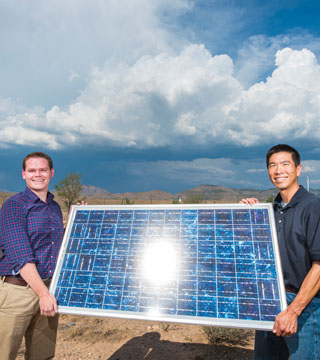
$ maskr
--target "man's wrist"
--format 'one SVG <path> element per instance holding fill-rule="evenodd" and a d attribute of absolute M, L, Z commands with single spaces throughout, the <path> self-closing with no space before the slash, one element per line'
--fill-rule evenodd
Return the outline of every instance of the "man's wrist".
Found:
<path fill-rule="evenodd" d="M 38 296 L 39 296 L 39 298 L 46 296 L 50 294 L 49 290 L 45 284 L 43 282 L 43 285 L 42 283 L 40 287 L 39 285 L 39 289 L 36 289 L 39 291 L 36 291 Z"/>
<path fill-rule="evenodd" d="M 298 318 L 304 309 L 305 308 L 301 308 L 303 307 L 297 305 L 297 304 L 292 303 L 287 307 L 286 312 L 297 317 Z"/>

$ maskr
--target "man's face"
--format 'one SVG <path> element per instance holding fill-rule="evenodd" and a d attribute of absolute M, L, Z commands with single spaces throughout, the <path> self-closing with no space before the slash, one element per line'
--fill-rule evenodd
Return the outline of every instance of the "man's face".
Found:
<path fill-rule="evenodd" d="M 287 152 L 279 152 L 272 155 L 269 160 L 268 168 L 268 172 L 270 180 L 279 190 L 289 190 L 297 186 L 298 186 L 298 177 L 301 173 L 301 165 L 295 166 L 292 158 L 292 154 Z"/>
<path fill-rule="evenodd" d="M 26 183 L 29 188 L 36 193 L 39 192 L 47 191 L 49 186 L 50 181 L 54 174 L 54 170 L 49 168 L 49 165 L 47 160 L 43 158 L 29 158 L 26 162 L 26 169 L 22 171 L 22 176 Z"/>

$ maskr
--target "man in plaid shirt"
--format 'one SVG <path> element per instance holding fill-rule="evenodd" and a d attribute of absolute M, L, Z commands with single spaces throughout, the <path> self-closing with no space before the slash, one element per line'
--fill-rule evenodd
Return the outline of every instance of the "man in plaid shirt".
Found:
<path fill-rule="evenodd" d="M 23 161 L 22 177 L 26 182 L 26 189 L 22 192 L 13 196 L 6 201 L 1 210 L 0 217 L 0 247 L 2 254 L 0 261 L 0 355 L 2 360 L 12 360 L 16 358 L 23 336 L 25 336 L 26 351 L 25 358 L 35 360 L 50 359 L 54 357 L 58 320 L 56 300 L 48 289 L 55 267 L 63 236 L 63 221 L 60 206 L 53 200 L 53 196 L 48 190 L 50 181 L 54 174 L 52 160 L 48 155 L 40 152 L 35 152 L 26 156 Z"/>

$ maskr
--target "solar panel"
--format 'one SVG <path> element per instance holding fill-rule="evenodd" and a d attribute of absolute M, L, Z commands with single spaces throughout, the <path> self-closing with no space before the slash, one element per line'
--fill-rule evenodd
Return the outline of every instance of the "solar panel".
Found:
<path fill-rule="evenodd" d="M 74 206 L 71 212 L 50 290 L 57 299 L 60 313 L 178 322 L 196 324 L 238 327 L 271 330 L 277 314 L 286 307 L 286 302 L 275 229 L 272 204 L 259 204 L 252 207 L 244 205 L 170 205 Z"/>

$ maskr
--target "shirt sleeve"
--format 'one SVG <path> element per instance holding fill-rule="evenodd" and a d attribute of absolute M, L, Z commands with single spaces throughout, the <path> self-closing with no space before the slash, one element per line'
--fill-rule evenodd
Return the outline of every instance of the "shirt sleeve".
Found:
<path fill-rule="evenodd" d="M 11 273 L 15 274 L 19 273 L 21 268 L 27 263 L 35 263 L 36 261 L 30 243 L 27 232 L 27 213 L 22 204 L 14 200 L 9 199 L 2 207 L 0 215 L 0 226 L 1 242 L 4 250 L 4 254 L 7 258 Z"/>
<path fill-rule="evenodd" d="M 307 244 L 310 256 L 312 261 L 320 261 L 320 201 L 316 201 L 309 204 L 308 215 L 306 227 L 306 234 Z"/>

